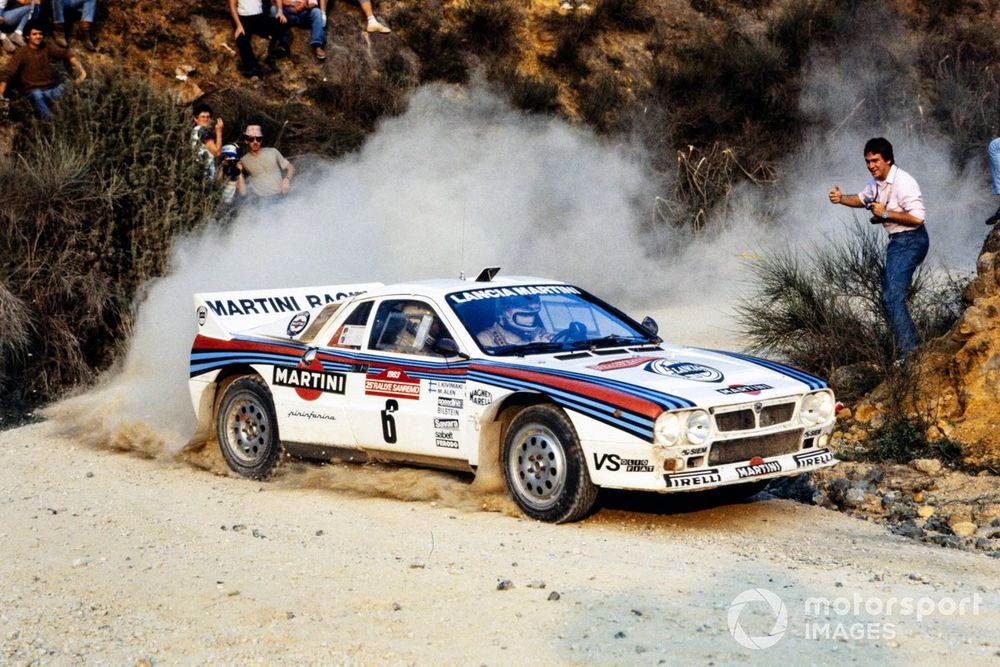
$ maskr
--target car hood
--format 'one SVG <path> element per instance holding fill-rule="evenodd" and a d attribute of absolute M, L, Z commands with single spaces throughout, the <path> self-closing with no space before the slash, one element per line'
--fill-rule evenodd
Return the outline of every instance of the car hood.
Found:
<path fill-rule="evenodd" d="M 682 398 L 697 405 L 727 405 L 803 393 L 828 386 L 823 381 L 796 369 L 773 362 L 741 354 L 664 344 L 656 347 L 602 350 L 600 354 L 586 352 L 524 357 L 504 357 L 504 364 L 605 384 L 610 382 L 631 385 Z"/>

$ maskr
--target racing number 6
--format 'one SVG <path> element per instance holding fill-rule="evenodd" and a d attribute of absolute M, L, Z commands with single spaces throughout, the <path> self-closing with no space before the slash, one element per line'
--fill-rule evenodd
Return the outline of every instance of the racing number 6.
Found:
<path fill-rule="evenodd" d="M 396 426 L 392 413 L 398 410 L 398 402 L 393 399 L 387 399 L 384 409 L 380 412 L 382 421 L 382 431 L 385 442 L 390 444 L 395 443 L 397 439 Z"/>

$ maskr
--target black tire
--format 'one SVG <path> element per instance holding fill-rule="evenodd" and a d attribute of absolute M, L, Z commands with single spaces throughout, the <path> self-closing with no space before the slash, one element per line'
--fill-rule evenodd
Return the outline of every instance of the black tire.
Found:
<path fill-rule="evenodd" d="M 514 501 L 527 516 L 554 524 L 579 520 L 591 510 L 597 498 L 598 488 L 590 480 L 585 458 L 574 428 L 565 414 L 553 405 L 539 405 L 523 409 L 512 421 L 504 437 L 502 460 L 507 487 Z"/>
<path fill-rule="evenodd" d="M 222 395 L 216 414 L 216 434 L 221 452 L 230 468 L 239 475 L 255 479 L 265 479 L 270 475 L 280 460 L 281 449 L 276 417 L 272 398 L 267 387 L 261 379 L 255 376 L 243 376 L 230 383 Z"/>

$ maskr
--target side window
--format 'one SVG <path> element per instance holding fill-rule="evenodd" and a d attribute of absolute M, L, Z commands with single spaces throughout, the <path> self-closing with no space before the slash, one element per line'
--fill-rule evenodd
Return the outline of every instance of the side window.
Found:
<path fill-rule="evenodd" d="M 364 339 L 364 331 L 373 306 L 373 301 L 366 301 L 357 305 L 347 319 L 335 332 L 328 344 L 328 346 L 355 349 L 360 349 Z"/>
<path fill-rule="evenodd" d="M 377 309 L 369 343 L 369 347 L 373 350 L 430 356 L 435 355 L 434 346 L 438 339 L 452 337 L 435 312 L 427 303 L 413 300 L 386 300 L 381 303 Z"/>

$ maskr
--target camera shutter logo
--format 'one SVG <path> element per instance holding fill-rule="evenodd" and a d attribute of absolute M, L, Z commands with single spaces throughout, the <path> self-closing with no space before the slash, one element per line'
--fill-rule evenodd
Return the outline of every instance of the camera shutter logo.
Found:
<path fill-rule="evenodd" d="M 740 593 L 731 603 L 728 610 L 727 619 L 729 629 L 732 636 L 741 646 L 751 649 L 764 649 L 772 647 L 781 640 L 788 627 L 788 611 L 782 600 L 773 592 L 760 588 L 753 588 Z M 775 622 L 769 633 L 762 636 L 749 636 L 739 622 L 740 616 L 744 608 L 750 603 L 763 603 L 770 609 L 774 616 Z"/>

